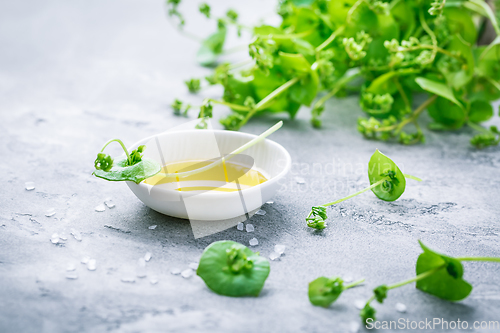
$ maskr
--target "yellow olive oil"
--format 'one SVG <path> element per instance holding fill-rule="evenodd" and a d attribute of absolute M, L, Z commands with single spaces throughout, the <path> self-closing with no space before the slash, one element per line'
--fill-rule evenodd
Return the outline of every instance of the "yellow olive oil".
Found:
<path fill-rule="evenodd" d="M 173 174 L 186 172 L 202 168 L 214 163 L 214 160 L 206 161 L 182 161 L 169 163 L 162 167 L 162 171 L 158 174 L 145 180 L 145 184 L 156 185 L 161 185 L 166 184 L 166 188 L 181 191 L 214 191 L 229 192 L 241 190 L 255 186 L 267 181 L 267 178 L 260 172 L 249 166 L 231 161 L 224 161 L 209 169 L 183 177 L 168 177 L 162 176 L 162 173 L 167 174 Z"/>

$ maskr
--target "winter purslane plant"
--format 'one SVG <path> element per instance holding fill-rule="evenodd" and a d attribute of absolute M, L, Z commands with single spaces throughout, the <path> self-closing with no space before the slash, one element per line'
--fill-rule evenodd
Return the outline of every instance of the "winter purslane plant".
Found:
<path fill-rule="evenodd" d="M 280 26 L 261 25 L 250 28 L 239 24 L 238 16 L 232 9 L 223 17 L 212 17 L 209 4 L 201 4 L 200 12 L 208 18 L 216 20 L 217 31 L 202 41 L 197 58 L 202 65 L 217 65 L 218 56 L 225 52 L 224 43 L 229 26 L 235 26 L 239 34 L 244 28 L 252 33 L 253 38 L 248 47 L 250 59 L 236 64 L 222 63 L 215 67 L 213 74 L 206 78 L 208 85 L 219 84 L 224 88 L 223 99 L 211 102 L 228 106 L 233 112 L 219 121 L 228 129 L 239 130 L 251 117 L 267 112 L 286 112 L 293 118 L 301 106 L 311 106 L 313 127 L 320 127 L 325 102 L 332 97 L 341 97 L 352 92 L 359 93 L 361 107 L 368 116 L 359 118 L 357 128 L 366 138 L 380 140 L 396 140 L 406 145 L 421 142 L 425 139 L 418 122 L 419 117 L 426 109 L 433 121 L 429 126 L 432 130 L 454 130 L 468 126 L 479 132 L 470 142 L 478 148 L 499 144 L 500 136 L 496 127 L 485 128 L 478 125 L 494 116 L 491 101 L 500 98 L 500 31 L 495 13 L 484 0 L 451 1 L 417 0 L 376 1 L 372 0 L 284 0 L 279 3 L 278 14 L 283 18 Z M 479 35 L 486 23 L 492 25 L 497 36 L 489 45 L 477 45 Z M 167 0 L 170 16 L 180 18 L 180 23 L 184 24 L 184 19 L 178 10 L 179 0 Z M 196 81 L 186 81 L 191 92 L 198 91 L 200 87 Z M 416 96 L 425 94 L 429 97 L 419 105 L 415 105 Z M 174 111 L 187 110 L 175 103 Z"/>

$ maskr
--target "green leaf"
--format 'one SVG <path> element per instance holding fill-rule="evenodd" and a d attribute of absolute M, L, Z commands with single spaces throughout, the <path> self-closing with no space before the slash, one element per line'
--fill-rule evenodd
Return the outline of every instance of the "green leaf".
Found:
<path fill-rule="evenodd" d="M 472 286 L 466 281 L 462 279 L 463 273 L 463 267 L 461 262 L 451 257 L 434 252 L 419 241 L 420 245 L 424 251 L 417 259 L 416 270 L 417 275 L 436 269 L 442 266 L 437 272 L 416 282 L 416 287 L 425 292 L 446 300 L 453 301 L 458 301 L 466 298 L 472 290 Z"/>
<path fill-rule="evenodd" d="M 368 176 L 371 185 L 379 181 L 386 180 L 379 185 L 371 190 L 379 199 L 386 201 L 395 201 L 405 192 L 406 181 L 404 175 L 395 163 L 389 158 L 383 154 L 377 149 L 370 159 L 368 166 Z"/>
<path fill-rule="evenodd" d="M 466 114 L 464 109 L 458 106 L 449 100 L 441 97 L 438 97 L 434 103 L 428 106 L 427 110 L 429 114 L 441 127 L 440 129 L 456 129 L 462 127 L 466 120 Z"/>
<path fill-rule="evenodd" d="M 203 41 L 200 48 L 197 53 L 196 58 L 197 62 L 204 66 L 208 66 L 213 65 L 216 61 L 218 56 L 222 53 L 227 31 L 225 27 L 218 28 L 218 30 Z"/>
<path fill-rule="evenodd" d="M 309 299 L 312 304 L 317 306 L 328 307 L 340 296 L 344 289 L 343 284 L 343 280 L 340 278 L 334 278 L 320 277 L 309 283 L 309 287 L 308 292 Z"/>
<path fill-rule="evenodd" d="M 489 120 L 493 115 L 493 109 L 492 105 L 488 102 L 483 100 L 474 100 L 471 104 L 469 114 L 469 120 L 473 122 L 478 123 Z"/>
<path fill-rule="evenodd" d="M 449 51 L 460 55 L 461 60 L 445 55 L 442 56 L 437 63 L 437 67 L 441 73 L 445 76 L 448 85 L 457 90 L 466 85 L 473 77 L 475 65 L 474 62 L 474 56 L 472 50 L 471 45 L 461 38 L 460 35 L 456 34 L 452 38 L 446 49 Z"/>
<path fill-rule="evenodd" d="M 462 105 L 456 98 L 451 88 L 445 84 L 440 82 L 435 81 L 422 77 L 416 77 L 415 81 L 421 88 L 431 93 L 438 95 L 447 99 L 459 106 L 462 107 Z"/>
<path fill-rule="evenodd" d="M 161 167 L 159 163 L 153 160 L 145 158 L 142 158 L 142 161 L 130 166 L 127 163 L 127 158 L 124 158 L 114 163 L 112 167 L 109 171 L 99 170 L 95 170 L 93 173 L 94 176 L 110 181 L 132 181 L 138 184 L 139 183 L 144 180 L 155 175 L 161 171 Z"/>
<path fill-rule="evenodd" d="M 270 266 L 268 260 L 255 253 L 245 246 L 236 242 L 230 241 L 218 241 L 209 245 L 204 251 L 200 259 L 197 273 L 205 282 L 208 287 L 217 294 L 236 297 L 245 296 L 258 296 L 270 272 Z"/>
<path fill-rule="evenodd" d="M 382 95 L 387 93 L 389 94 L 393 94 L 398 91 L 397 86 L 392 79 L 394 77 L 398 75 L 398 72 L 394 71 L 390 71 L 381 75 L 371 82 L 366 91 L 374 94 Z"/>
<path fill-rule="evenodd" d="M 477 39 L 477 31 L 471 15 L 469 11 L 462 8 L 454 7 L 445 7 L 442 15 L 446 18 L 446 22 L 448 29 L 451 34 L 460 34 L 463 39 L 467 42 L 473 45 Z"/>
<path fill-rule="evenodd" d="M 310 106 L 310 105 L 316 96 L 318 90 L 319 80 L 317 73 L 311 69 L 311 66 L 302 54 L 290 54 L 281 52 L 280 54 L 281 70 L 287 74 L 291 72 L 292 76 L 301 76 L 301 81 L 289 88 L 289 95 L 292 100 L 298 103 Z"/>

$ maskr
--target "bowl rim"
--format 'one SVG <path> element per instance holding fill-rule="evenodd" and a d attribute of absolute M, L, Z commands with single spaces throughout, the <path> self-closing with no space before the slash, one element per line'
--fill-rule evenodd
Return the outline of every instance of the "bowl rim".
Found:
<path fill-rule="evenodd" d="M 285 156 L 286 164 L 281 172 L 275 176 L 270 178 L 265 182 L 239 191 L 225 192 L 207 191 L 195 194 L 198 196 L 210 196 L 208 197 L 216 196 L 219 198 L 230 196 L 239 195 L 238 192 L 253 191 L 269 186 L 285 176 L 291 170 L 291 157 L 288 151 L 280 144 L 267 138 L 262 142 L 267 142 L 282 152 Z M 247 138 L 251 140 L 259 135 L 235 131 L 212 129 L 207 130 L 193 129 L 188 130 L 172 131 L 168 131 L 153 135 L 142 139 L 127 148 L 129 151 L 135 149 L 140 145 L 160 135 L 174 135 L 177 133 L 187 133 L 185 132 L 198 133 L 201 131 L 209 131 L 218 133 L 222 133 L 225 135 L 233 135 Z M 161 188 L 160 190 L 165 193 L 180 195 L 182 197 L 194 195 L 192 193 L 172 190 L 173 189 L 165 189 Z M 143 181 L 138 184 L 127 181 L 129 187 L 134 185 L 148 189 L 149 194 L 153 185 L 147 184 Z"/>

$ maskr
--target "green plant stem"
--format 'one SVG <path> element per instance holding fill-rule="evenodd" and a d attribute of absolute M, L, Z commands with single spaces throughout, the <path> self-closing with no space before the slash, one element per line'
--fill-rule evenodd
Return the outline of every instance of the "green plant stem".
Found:
<path fill-rule="evenodd" d="M 433 46 L 432 55 L 430 59 L 427 63 L 432 63 L 434 60 L 436 56 L 437 52 L 436 48 L 438 47 L 437 44 L 437 39 L 435 35 L 426 22 L 423 9 L 421 8 L 419 13 L 419 17 L 421 24 L 422 27 L 425 31 L 431 38 Z"/>
<path fill-rule="evenodd" d="M 182 178 L 195 174 L 209 170 L 229 160 L 234 156 L 238 154 L 260 142 L 273 133 L 282 127 L 283 123 L 282 120 L 255 138 L 231 152 L 231 153 L 227 155 L 229 157 L 224 157 L 208 165 L 201 168 L 184 172 L 166 174 L 168 173 L 157 173 L 161 176 L 167 178 L 173 178 L 177 177 Z"/>
<path fill-rule="evenodd" d="M 485 1 L 481 0 L 470 0 L 464 2 L 464 7 L 475 11 L 482 15 L 483 15 L 489 18 L 495 31 L 498 37 L 499 35 L 500 37 L 500 27 L 496 18 L 495 14 L 492 10 L 491 8 Z"/>
<path fill-rule="evenodd" d="M 487 129 L 481 126 L 470 121 L 466 123 L 468 124 L 467 125 L 477 131 L 482 132 L 489 133 L 491 132 Z"/>
<path fill-rule="evenodd" d="M 111 143 L 114 142 L 118 142 L 121 146 L 125 153 L 127 157 L 128 164 L 131 165 L 131 161 L 130 156 L 125 146 L 121 140 L 117 139 L 114 139 L 110 140 L 105 144 L 101 150 L 102 153 L 106 147 Z"/>
<path fill-rule="evenodd" d="M 485 77 L 488 81 L 489 82 L 497 89 L 500 91 L 500 83 L 496 81 L 489 77 Z"/>
<path fill-rule="evenodd" d="M 338 35 L 344 32 L 345 28 L 345 25 L 341 25 L 330 35 L 328 39 L 327 39 L 314 50 L 317 52 L 319 52 L 329 45 L 332 41 L 333 42 Z"/>
<path fill-rule="evenodd" d="M 445 267 L 445 264 L 442 265 L 435 268 L 420 274 L 414 277 L 394 284 L 387 286 L 388 291 L 389 290 L 397 288 L 423 279 L 428 277 L 434 274 Z"/>
<path fill-rule="evenodd" d="M 352 22 L 351 21 L 352 16 L 357 9 L 365 0 L 358 0 L 349 10 L 346 17 L 346 22 L 348 23 Z"/>
<path fill-rule="evenodd" d="M 300 80 L 300 77 L 295 77 L 285 83 L 273 91 L 256 104 L 254 108 L 249 112 L 247 114 L 243 120 L 239 123 L 239 127 L 241 127 L 246 124 L 246 123 L 256 112 L 265 108 L 267 103 L 268 103 L 273 99 L 278 96 L 296 83 Z"/>
<path fill-rule="evenodd" d="M 344 201 L 349 199 L 353 197 L 363 193 L 376 187 L 383 183 L 386 179 L 384 178 L 385 179 L 381 179 L 368 187 L 352 194 L 345 197 L 329 203 L 323 204 L 322 206 L 326 207 L 337 204 Z"/>
<path fill-rule="evenodd" d="M 403 120 L 398 124 L 392 125 L 393 126 L 381 127 L 374 130 L 374 131 L 378 132 L 382 132 L 387 131 L 396 130 L 396 133 L 398 133 L 409 123 L 416 120 L 421 113 L 430 105 L 436 100 L 438 96 L 434 95 L 425 101 L 415 110 L 411 116 Z"/>
<path fill-rule="evenodd" d="M 258 36 L 271 39 L 280 40 L 292 39 L 296 38 L 300 38 L 305 37 L 311 34 L 315 31 L 317 31 L 315 29 L 311 29 L 303 32 L 291 34 L 276 34 L 262 35 L 258 35 Z"/>
<path fill-rule="evenodd" d="M 322 97 L 315 103 L 313 108 L 318 108 L 322 106 L 326 101 L 334 96 L 342 87 L 355 78 L 361 74 L 358 72 L 350 76 L 345 76 L 340 79 L 335 83 L 335 87 L 328 93 Z"/>
<path fill-rule="evenodd" d="M 403 174 L 405 178 L 411 179 L 416 181 L 420 181 L 419 182 L 423 180 L 419 178 L 408 174 Z"/>
<path fill-rule="evenodd" d="M 225 102 L 226 101 L 221 101 L 213 99 L 209 99 L 209 101 L 215 104 L 218 104 L 227 106 L 235 110 L 249 112 L 251 109 L 248 107 L 237 104 Z"/>
<path fill-rule="evenodd" d="M 421 49 L 430 49 L 435 51 L 460 60 L 463 61 L 463 59 L 458 55 L 456 55 L 444 49 L 437 46 L 431 45 L 418 45 L 420 46 L 411 47 L 400 50 L 397 51 L 401 51 L 405 52 L 408 51 L 413 51 Z"/>
<path fill-rule="evenodd" d="M 363 278 L 361 279 L 351 283 L 344 286 L 344 290 L 354 287 L 364 282 L 366 280 Z"/>
<path fill-rule="evenodd" d="M 454 259 L 461 261 L 481 261 L 492 262 L 496 262 L 500 263 L 500 258 L 498 257 L 459 257 Z"/>
<path fill-rule="evenodd" d="M 393 77 L 392 80 L 396 86 L 404 102 L 407 109 L 411 111 L 411 106 L 408 98 L 405 92 L 398 79 L 399 78 Z"/>

